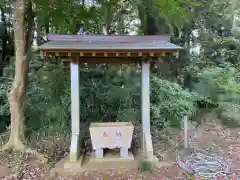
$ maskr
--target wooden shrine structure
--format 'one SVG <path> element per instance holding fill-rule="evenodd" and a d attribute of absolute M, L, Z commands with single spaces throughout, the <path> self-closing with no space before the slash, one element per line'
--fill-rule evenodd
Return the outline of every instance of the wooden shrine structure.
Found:
<path fill-rule="evenodd" d="M 79 82 L 80 78 L 79 71 L 79 63 L 117 63 L 121 64 L 134 63 L 141 63 L 141 107 L 142 135 L 142 151 L 149 160 L 153 160 L 153 151 L 152 140 L 150 130 L 150 62 L 157 61 L 160 56 L 173 55 L 177 57 L 179 56 L 179 52 L 182 48 L 169 42 L 170 38 L 169 36 L 115 36 L 93 35 L 86 36 L 80 35 L 49 35 L 48 40 L 50 41 L 40 46 L 40 51 L 43 58 L 47 56 L 68 58 L 70 62 L 71 80 L 71 127 L 72 133 L 71 137 L 70 158 L 70 162 L 76 162 L 79 157 L 80 148 L 79 146 L 80 122 L 80 86 Z"/>

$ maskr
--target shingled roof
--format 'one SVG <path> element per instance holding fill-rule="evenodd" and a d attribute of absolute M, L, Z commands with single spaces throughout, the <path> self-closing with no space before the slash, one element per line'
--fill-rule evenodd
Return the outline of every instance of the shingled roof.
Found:
<path fill-rule="evenodd" d="M 182 49 L 182 48 L 166 41 L 127 41 L 123 42 L 109 41 L 71 41 L 60 40 L 56 41 L 51 41 L 41 46 L 40 45 L 40 49 L 45 50 L 65 50 L 63 51 L 70 50 L 89 50 L 93 51 L 95 50 L 99 51 L 100 50 L 123 50 L 127 51 L 134 50 L 140 51 L 141 50 L 170 50 L 168 51 L 174 50 L 178 50 Z"/>
<path fill-rule="evenodd" d="M 176 45 L 169 42 L 170 38 L 169 36 L 116 36 L 94 35 L 89 35 L 85 36 L 81 35 L 48 35 L 48 40 L 50 41 L 40 46 L 40 50 L 43 56 L 51 55 L 56 56 L 65 56 L 100 57 L 128 57 L 155 56 L 164 55 L 167 53 L 171 54 L 178 55 L 178 51 L 182 49 L 181 47 Z"/>

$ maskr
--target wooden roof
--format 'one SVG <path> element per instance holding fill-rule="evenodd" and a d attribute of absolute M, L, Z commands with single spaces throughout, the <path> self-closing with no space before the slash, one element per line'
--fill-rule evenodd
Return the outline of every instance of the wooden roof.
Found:
<path fill-rule="evenodd" d="M 152 41 L 156 40 L 161 41 L 170 41 L 170 36 L 164 35 L 166 36 L 160 35 L 121 35 L 48 35 L 47 37 L 49 41 L 61 40 L 76 41 L 74 40 L 87 41 L 111 41 L 111 42 L 115 41 L 119 42 L 124 41 L 130 42 L 128 41 L 143 41 L 147 40 Z"/>
<path fill-rule="evenodd" d="M 69 51 L 73 50 L 92 51 L 97 51 L 101 50 L 106 51 L 118 50 L 123 51 L 121 50 L 128 51 L 133 51 L 131 50 L 138 51 L 150 50 L 155 51 L 170 51 L 182 49 L 180 47 L 166 41 L 151 41 L 135 42 L 137 41 L 131 42 L 122 42 L 96 41 L 88 41 L 90 42 L 84 41 L 70 41 L 66 42 L 65 40 L 60 40 L 62 41 L 51 41 L 47 43 L 42 45 L 40 48 L 42 50 L 56 50 Z"/>
<path fill-rule="evenodd" d="M 58 56 L 62 57 L 69 56 L 81 57 L 85 59 L 84 61 L 89 61 L 86 59 L 93 58 L 97 59 L 101 58 L 103 62 L 108 62 L 110 58 L 116 58 L 128 57 L 128 59 L 135 58 L 138 60 L 143 57 L 147 57 L 151 56 L 153 57 L 164 56 L 167 54 L 173 54 L 178 56 L 178 52 L 183 48 L 169 42 L 170 36 L 114 36 L 86 35 L 88 36 L 80 35 L 49 35 L 48 40 L 50 41 L 40 46 L 41 56 Z"/>

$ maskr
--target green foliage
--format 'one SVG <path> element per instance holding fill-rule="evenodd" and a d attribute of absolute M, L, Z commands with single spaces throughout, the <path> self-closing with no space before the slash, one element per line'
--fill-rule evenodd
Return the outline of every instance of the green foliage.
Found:
<path fill-rule="evenodd" d="M 51 33 L 60 33 L 71 34 L 75 33 L 76 24 L 84 22 L 85 30 L 94 34 L 101 34 L 105 28 L 108 34 L 126 34 L 143 32 L 147 34 L 171 33 L 176 42 L 190 49 L 189 52 L 185 51 L 178 62 L 171 58 L 164 62 L 166 66 L 159 65 L 166 69 L 167 79 L 175 80 L 179 78 L 185 89 L 179 84 L 162 79 L 156 75 L 151 75 L 151 119 L 152 127 L 160 133 L 162 129 L 174 129 L 179 126 L 184 114 L 188 114 L 191 120 L 198 109 L 196 103 L 211 104 L 226 125 L 240 125 L 240 73 L 239 62 L 240 58 L 239 27 L 240 3 L 236 0 L 228 2 L 224 0 L 206 0 L 202 1 L 194 0 L 158 0 L 154 1 L 146 0 L 123 1 L 117 0 L 98 0 L 89 2 L 85 1 L 65 0 L 53 1 L 33 0 L 36 21 L 37 31 L 45 31 Z M 54 160 L 57 152 L 67 151 L 69 146 L 70 122 L 70 81 L 68 65 L 59 62 L 53 63 L 41 61 L 34 55 L 30 64 L 29 75 L 29 86 L 27 92 L 27 98 L 25 102 L 25 122 L 30 141 L 30 146 L 36 146 L 40 152 L 47 153 Z M 87 131 L 89 123 L 96 121 L 131 121 L 135 124 L 140 123 L 140 71 L 136 66 L 92 65 L 82 65 L 80 69 L 81 113 L 81 127 Z M 14 65 L 12 61 L 9 66 L 5 67 L 3 75 L 0 79 L 0 132 L 5 131 L 9 123 L 9 108 L 7 96 L 14 74 Z M 12 22 L 12 14 L 11 1 L 0 1 L 0 6 L 5 10 L 6 22 L 10 27 Z M 151 170 L 153 166 L 144 160 L 141 165 L 142 170 Z M 197 44 L 200 48 L 195 57 L 190 56 L 190 50 L 195 49 Z M 42 32 L 38 32 L 38 36 L 42 36 Z M 190 80 L 186 80 L 188 75 Z"/>
<path fill-rule="evenodd" d="M 155 76 L 152 76 L 151 81 L 151 85 L 152 89 L 151 96 L 152 105 L 151 109 L 152 117 L 152 123 L 155 127 L 160 128 L 166 127 L 169 126 L 180 127 L 180 123 L 184 115 L 186 114 L 190 117 L 194 116 L 194 113 L 195 115 L 197 109 L 195 103 L 196 101 L 199 97 L 195 94 L 187 90 L 182 88 L 179 84 L 170 82 L 166 80 L 163 80 Z"/>
<path fill-rule="evenodd" d="M 115 66 L 110 67 L 102 66 L 96 66 L 94 67 L 82 67 L 80 71 L 81 83 L 80 81 L 81 103 L 81 123 L 86 123 L 86 125 L 94 121 L 131 121 L 135 122 L 139 119 L 140 103 L 140 77 L 134 67 L 126 67 L 121 69 Z M 46 128 L 60 127 L 63 129 L 70 129 L 70 110 L 71 106 L 70 97 L 70 74 L 68 66 L 61 63 L 52 63 L 39 61 L 37 57 L 34 57 L 30 64 L 29 79 L 29 87 L 27 91 L 27 99 L 25 103 L 25 108 L 26 126 L 28 131 L 39 130 Z M 11 84 L 11 80 L 9 81 L 13 76 L 14 70 L 12 63 L 10 66 L 4 69 L 4 75 L 0 78 L 1 84 L 0 98 L 2 99 L 0 106 L 1 112 L 0 117 L 9 116 L 9 109 L 7 99 L 7 92 Z"/>
<path fill-rule="evenodd" d="M 240 126 L 240 104 L 236 104 L 232 102 L 222 102 L 219 106 L 218 111 L 217 111 L 223 123 L 224 124 L 230 127 L 233 127 Z"/>
<path fill-rule="evenodd" d="M 191 13 L 188 9 L 187 7 L 191 6 L 194 7 L 202 5 L 198 2 L 194 0 L 182 0 L 178 1 L 174 0 L 157 0 L 156 3 L 156 4 L 160 9 L 161 17 L 167 21 L 170 25 L 174 25 L 178 27 L 181 27 L 184 22 L 188 22 L 188 21 L 190 17 L 189 17 Z"/>
<path fill-rule="evenodd" d="M 148 171 L 146 172 L 153 172 L 154 166 L 153 162 L 146 159 L 145 159 L 141 161 L 140 166 L 140 171 L 144 172 Z"/>
<path fill-rule="evenodd" d="M 199 93 L 203 95 L 208 99 L 215 103 L 218 103 L 223 101 L 232 100 L 236 100 L 234 96 L 237 95 L 240 91 L 240 86 L 239 82 L 236 77 L 236 69 L 233 67 L 226 64 L 226 67 L 218 67 L 208 68 L 204 69 L 201 73 L 198 74 L 198 78 L 199 82 L 195 84 L 194 89 Z"/>
<path fill-rule="evenodd" d="M 13 66 L 8 66 L 10 67 L 6 67 L 3 72 L 3 76 L 1 77 L 0 78 L 0 132 L 1 132 L 5 131 L 9 123 L 9 115 L 10 117 L 9 106 L 7 96 L 7 94 L 10 88 L 12 80 L 13 80 L 13 76 L 14 68 Z"/>
<path fill-rule="evenodd" d="M 27 100 L 25 104 L 25 111 L 27 123 L 27 127 L 31 127 L 31 130 L 38 130 L 40 126 L 41 128 L 55 126 L 56 123 L 62 127 L 69 129 L 70 121 L 69 123 L 70 115 L 68 110 L 70 106 L 70 101 L 65 97 L 70 95 L 65 91 L 70 88 L 68 83 L 69 75 L 65 69 L 66 69 L 62 63 L 52 64 L 45 62 L 41 62 L 36 58 L 30 63 L 29 82 L 29 87 L 27 93 Z M 61 80 L 58 79 L 61 77 Z"/>
<path fill-rule="evenodd" d="M 68 102 L 62 94 L 64 94 L 66 89 L 69 85 L 67 79 L 68 79 L 68 75 L 63 64 L 54 64 L 46 63 L 42 61 L 38 61 L 35 56 L 34 59 L 30 64 L 29 79 L 29 87 L 27 91 L 27 98 L 25 102 L 25 114 L 27 131 L 38 130 L 42 128 L 53 126 L 56 121 L 66 128 L 69 123 L 70 115 L 68 110 L 69 106 Z M 14 66 L 11 62 L 10 65 L 4 69 L 4 73 L 2 77 L 0 77 L 0 97 L 2 100 L 0 106 L 1 112 L 0 117 L 9 117 L 9 107 L 7 99 L 7 92 L 8 92 L 13 78 L 14 72 Z M 60 76 L 62 81 L 58 81 Z"/>
<path fill-rule="evenodd" d="M 82 69 L 81 74 L 81 106 L 83 114 L 82 117 L 83 121 L 116 121 L 114 120 L 123 121 L 135 121 L 139 118 L 140 87 L 140 83 L 134 83 L 140 81 L 139 77 L 137 77 L 136 69 L 133 67 L 122 69 L 116 66 L 112 66 L 108 68 L 105 66 L 97 66 L 92 68 L 86 69 Z"/>
<path fill-rule="evenodd" d="M 135 124 L 140 120 L 140 107 L 141 103 L 140 94 L 140 74 L 137 67 L 133 66 L 113 66 L 97 65 L 92 67 L 88 66 L 81 66 L 80 70 L 81 114 L 81 123 L 84 124 L 84 127 L 95 121 L 131 121 Z M 25 104 L 26 127 L 28 132 L 37 131 L 47 128 L 50 130 L 55 127 L 59 129 L 66 129 L 70 130 L 70 109 L 71 105 L 70 98 L 70 74 L 68 66 L 61 63 L 54 63 L 39 61 L 36 55 L 30 63 L 29 80 L 29 87 L 27 91 L 27 98 Z M 151 123 L 160 130 L 167 125 L 178 127 L 185 112 L 190 116 L 193 116 L 196 110 L 195 103 L 197 96 L 189 91 L 182 88 L 178 84 L 163 80 L 154 75 L 151 78 Z M 9 111 L 7 99 L 7 92 L 10 86 L 14 71 L 14 67 L 12 64 L 4 69 L 4 76 L 0 78 L 1 82 L 1 89 L 0 94 L 1 100 L 1 117 L 9 117 Z"/>
<path fill-rule="evenodd" d="M 212 61 L 215 65 L 227 63 L 225 62 L 236 64 L 238 63 L 240 59 L 239 52 L 239 46 L 240 42 L 239 42 L 238 38 L 230 36 L 224 37 L 216 35 L 210 32 L 206 32 L 202 37 L 203 39 L 207 39 L 210 41 L 204 41 L 201 43 L 204 49 L 204 51 L 202 54 L 203 58 L 204 58 L 209 61 Z"/>
<path fill-rule="evenodd" d="M 195 91 L 204 96 L 206 101 L 208 101 L 218 106 L 216 110 L 225 124 L 230 124 L 232 123 L 239 124 L 240 102 L 240 82 L 238 77 L 239 75 L 238 70 L 229 64 L 225 64 L 225 67 L 219 67 L 205 68 L 202 72 L 198 74 L 198 78 L 199 82 L 194 85 Z"/>

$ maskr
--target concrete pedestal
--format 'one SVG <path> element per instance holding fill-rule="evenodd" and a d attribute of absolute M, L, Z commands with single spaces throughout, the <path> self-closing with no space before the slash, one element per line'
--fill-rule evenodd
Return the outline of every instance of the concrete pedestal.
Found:
<path fill-rule="evenodd" d="M 63 159 L 56 164 L 55 168 L 52 169 L 52 176 L 61 175 L 67 175 L 73 173 L 79 173 L 87 171 L 98 171 L 110 169 L 127 169 L 133 171 L 138 171 L 139 167 L 140 159 L 138 156 L 134 157 L 132 152 L 128 151 L 128 157 L 124 158 L 122 156 L 121 158 L 119 153 L 114 153 L 109 152 L 104 155 L 104 158 L 98 159 L 100 158 L 96 158 L 94 153 L 93 152 L 91 156 L 85 155 L 86 156 L 81 155 L 79 159 L 75 162 L 73 162 L 69 161 L 69 156 L 64 159 Z"/>

